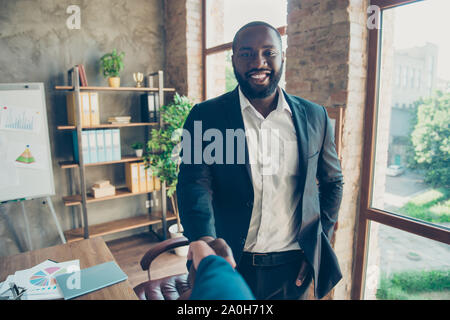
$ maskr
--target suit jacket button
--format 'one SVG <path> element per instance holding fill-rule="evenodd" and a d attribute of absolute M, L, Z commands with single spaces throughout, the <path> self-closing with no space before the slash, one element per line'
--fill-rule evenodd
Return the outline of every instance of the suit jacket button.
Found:
<path fill-rule="evenodd" d="M 248 208 L 253 207 L 253 201 L 248 201 L 246 205 L 248 206 L 246 207 L 250 207 Z"/>

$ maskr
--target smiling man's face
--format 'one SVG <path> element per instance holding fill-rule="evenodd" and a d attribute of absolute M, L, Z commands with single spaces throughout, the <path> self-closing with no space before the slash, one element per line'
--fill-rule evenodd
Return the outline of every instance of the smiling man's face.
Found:
<path fill-rule="evenodd" d="M 284 59 L 280 41 L 275 31 L 266 26 L 259 25 L 249 27 L 241 32 L 236 41 L 232 59 L 234 72 L 237 80 L 245 96 L 250 99 L 260 99 L 268 97 L 274 93 L 277 87 L 282 74 Z"/>

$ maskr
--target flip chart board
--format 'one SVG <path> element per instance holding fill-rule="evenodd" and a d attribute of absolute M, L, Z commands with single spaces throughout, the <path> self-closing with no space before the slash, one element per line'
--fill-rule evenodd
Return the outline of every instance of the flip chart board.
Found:
<path fill-rule="evenodd" d="M 12 200 L 37 198 L 54 195 L 55 191 L 50 148 L 44 87 L 43 83 L 19 83 L 14 84 L 0 84 L 0 202 Z"/>

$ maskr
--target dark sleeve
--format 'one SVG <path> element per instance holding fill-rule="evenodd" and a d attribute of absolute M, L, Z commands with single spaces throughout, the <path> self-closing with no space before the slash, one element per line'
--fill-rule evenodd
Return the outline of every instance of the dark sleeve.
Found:
<path fill-rule="evenodd" d="M 177 189 L 177 198 L 179 211 L 182 225 L 184 230 L 184 234 L 190 241 L 194 241 L 204 236 L 209 236 L 216 237 L 214 223 L 212 203 L 212 178 L 209 166 L 203 162 L 203 157 L 202 155 L 199 163 L 195 163 L 194 153 L 203 155 L 203 145 L 202 132 L 196 137 L 197 141 L 194 141 L 194 132 L 195 123 L 199 124 L 202 119 L 200 115 L 198 106 L 195 106 L 190 113 L 185 123 L 182 139 L 182 150 L 181 152 L 182 160 L 178 177 Z"/>
<path fill-rule="evenodd" d="M 340 162 L 337 155 L 334 139 L 334 131 L 325 108 L 323 108 L 325 125 L 324 139 L 318 162 L 317 177 L 319 184 L 319 195 L 322 227 L 325 234 L 329 239 L 331 239 L 338 216 L 339 208 L 342 200 L 343 184 L 343 176 L 341 170 Z"/>
<path fill-rule="evenodd" d="M 240 274 L 232 268 L 230 264 L 222 257 L 214 255 L 211 255 L 204 258 L 200 263 L 197 270 L 195 281 L 190 298 L 192 300 L 253 300 L 255 299 L 250 289 Z"/>

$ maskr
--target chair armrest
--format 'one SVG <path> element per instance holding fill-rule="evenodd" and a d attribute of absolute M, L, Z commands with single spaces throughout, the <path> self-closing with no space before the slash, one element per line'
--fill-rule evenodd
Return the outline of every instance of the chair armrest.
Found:
<path fill-rule="evenodd" d="M 179 237 L 165 240 L 159 243 L 147 251 L 143 258 L 141 259 L 140 264 L 143 270 L 149 270 L 150 266 L 154 259 L 162 253 L 173 249 L 182 246 L 188 245 L 189 243 L 188 238 L 184 237 Z"/>

